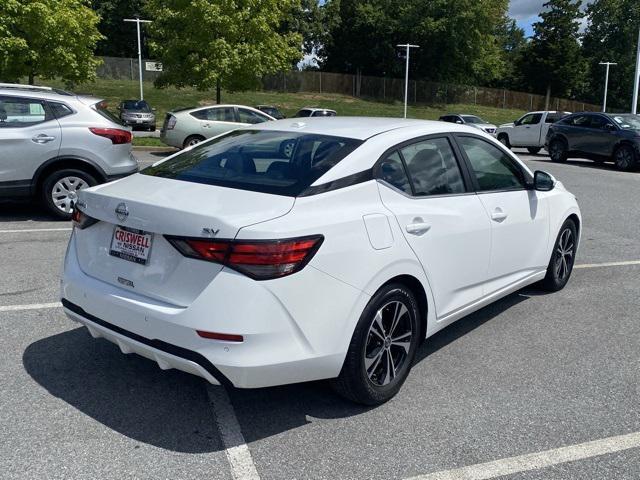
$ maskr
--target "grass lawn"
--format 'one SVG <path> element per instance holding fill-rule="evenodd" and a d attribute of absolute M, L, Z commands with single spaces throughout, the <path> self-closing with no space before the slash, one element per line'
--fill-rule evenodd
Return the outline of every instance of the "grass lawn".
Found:
<path fill-rule="evenodd" d="M 319 106 L 336 110 L 338 115 L 365 116 L 400 117 L 403 113 L 403 106 L 401 102 L 384 102 L 368 100 L 344 95 L 311 93 L 288 93 L 253 91 L 246 92 L 222 92 L 222 103 L 243 104 L 253 106 L 260 104 L 277 105 L 288 118 L 299 109 L 306 106 Z M 215 92 L 211 91 L 202 92 L 191 88 L 179 89 L 174 88 L 158 89 L 154 88 L 152 83 L 144 83 L 145 100 L 157 109 L 158 122 L 160 126 L 166 112 L 176 108 L 194 106 L 215 104 Z M 463 104 L 452 104 L 448 105 L 409 105 L 408 117 L 435 120 L 441 115 L 447 113 L 466 113 L 478 115 L 490 122 L 497 124 L 510 122 L 522 115 L 525 111 Z M 89 94 L 106 99 L 111 107 L 115 107 L 121 100 L 138 98 L 139 86 L 138 81 L 122 80 L 98 80 L 92 83 L 80 85 L 73 90 L 78 93 Z M 42 82 L 44 84 L 63 88 L 60 82 Z"/>

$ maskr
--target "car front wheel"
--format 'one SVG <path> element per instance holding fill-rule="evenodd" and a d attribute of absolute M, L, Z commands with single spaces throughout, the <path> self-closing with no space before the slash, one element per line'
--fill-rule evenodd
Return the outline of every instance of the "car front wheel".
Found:
<path fill-rule="evenodd" d="M 557 237 L 545 277 L 542 281 L 542 287 L 550 291 L 558 291 L 564 288 L 569 280 L 573 269 L 577 247 L 577 227 L 573 220 L 567 219 L 563 224 Z"/>
<path fill-rule="evenodd" d="M 420 316 L 415 297 L 407 287 L 401 284 L 391 284 L 384 287 L 375 294 L 363 312 L 354 332 L 340 376 L 334 382 L 334 386 L 338 393 L 350 400 L 367 405 L 378 405 L 392 398 L 400 389 L 411 369 L 420 337 L 419 321 Z"/>
<path fill-rule="evenodd" d="M 626 145 L 622 145 L 615 151 L 614 156 L 614 160 L 616 168 L 623 171 L 627 171 L 632 169 L 636 163 L 635 153 L 632 147 Z"/>

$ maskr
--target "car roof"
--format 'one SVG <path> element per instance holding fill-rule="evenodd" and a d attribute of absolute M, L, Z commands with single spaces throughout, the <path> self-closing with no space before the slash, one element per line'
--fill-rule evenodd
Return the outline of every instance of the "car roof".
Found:
<path fill-rule="evenodd" d="M 246 108 L 253 110 L 258 111 L 255 107 L 247 106 L 249 105 L 227 104 L 215 104 L 211 105 L 205 105 L 194 107 L 179 108 L 169 111 L 169 113 L 185 112 L 189 113 L 189 112 L 203 109 L 214 108 Z"/>
<path fill-rule="evenodd" d="M 292 132 L 301 132 L 365 140 L 374 136 L 393 130 L 412 127 L 423 127 L 424 135 L 454 131 L 469 132 L 469 127 L 436 121 L 411 119 L 374 117 L 337 117 L 307 117 L 296 119 L 286 119 L 252 125 L 244 128 L 254 130 L 268 130 Z"/>
<path fill-rule="evenodd" d="M 317 107 L 304 107 L 300 109 L 300 111 L 304 110 L 317 111 L 328 111 L 335 112 L 335 110 L 327 108 Z"/>

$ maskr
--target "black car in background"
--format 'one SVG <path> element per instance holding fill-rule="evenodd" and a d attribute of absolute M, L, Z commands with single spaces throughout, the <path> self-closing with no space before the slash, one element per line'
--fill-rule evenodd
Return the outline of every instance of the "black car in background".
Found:
<path fill-rule="evenodd" d="M 638 166 L 640 162 L 640 115 L 626 114 L 610 114 L 585 112 L 572 114 L 553 124 L 549 128 L 546 138 L 545 146 L 553 162 L 563 162 L 570 158 L 585 158 L 600 162 L 612 160 L 617 168 L 621 170 L 630 170 Z"/>
<path fill-rule="evenodd" d="M 156 122 L 155 109 L 150 107 L 150 106 L 145 100 L 123 100 L 118 106 L 119 118 L 124 124 L 132 127 L 132 129 L 142 129 L 150 131 L 156 131 Z"/>
<path fill-rule="evenodd" d="M 271 105 L 257 105 L 256 108 L 261 111 L 269 115 L 277 120 L 286 118 L 284 114 L 275 106 Z"/>

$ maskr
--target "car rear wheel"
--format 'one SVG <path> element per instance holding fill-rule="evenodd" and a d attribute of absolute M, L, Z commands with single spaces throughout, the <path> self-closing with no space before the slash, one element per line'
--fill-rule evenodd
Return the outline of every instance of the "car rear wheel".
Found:
<path fill-rule="evenodd" d="M 75 169 L 66 169 L 64 170 L 56 171 L 49 175 L 43 182 L 41 194 L 44 205 L 52 214 L 61 219 L 70 219 L 73 211 L 73 207 L 77 199 L 78 192 L 81 190 L 97 184 L 97 180 L 91 175 L 84 171 Z"/>
<path fill-rule="evenodd" d="M 548 266 L 546 275 L 541 284 L 544 289 L 551 291 L 558 291 L 564 288 L 570 278 L 574 264 L 577 245 L 577 227 L 573 220 L 567 219 L 562 226 L 555 243 L 553 252 Z"/>
<path fill-rule="evenodd" d="M 512 147 L 511 146 L 508 135 L 504 133 L 500 133 L 497 138 L 504 146 L 510 149 Z"/>
<path fill-rule="evenodd" d="M 333 384 L 337 392 L 349 400 L 366 405 L 378 405 L 391 399 L 400 389 L 411 369 L 419 342 L 420 330 L 419 325 L 420 317 L 415 296 L 407 287 L 401 284 L 391 284 L 384 287 L 375 294 L 363 312 L 354 332 L 341 373 Z"/>
<path fill-rule="evenodd" d="M 622 145 L 615 150 L 614 156 L 614 160 L 616 168 L 623 171 L 627 171 L 632 169 L 636 163 L 636 156 L 633 148 L 627 145 Z"/>
<path fill-rule="evenodd" d="M 184 142 L 183 144 L 183 148 L 187 148 L 195 145 L 205 140 L 205 138 L 199 135 L 192 135 L 188 137 L 187 137 Z"/>
<path fill-rule="evenodd" d="M 550 142 L 549 147 L 549 153 L 550 157 L 553 162 L 564 162 L 568 159 L 567 150 L 567 146 L 565 141 L 561 139 L 555 139 Z"/>
<path fill-rule="evenodd" d="M 530 154 L 535 155 L 539 153 L 541 149 L 540 147 L 527 147 L 527 151 L 528 150 Z"/>

